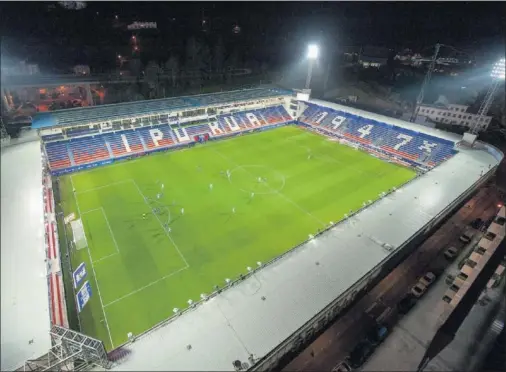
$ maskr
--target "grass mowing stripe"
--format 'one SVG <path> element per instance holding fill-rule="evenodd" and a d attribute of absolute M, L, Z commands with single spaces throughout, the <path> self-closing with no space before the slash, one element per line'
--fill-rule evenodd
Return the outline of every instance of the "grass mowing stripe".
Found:
<path fill-rule="evenodd" d="M 267 184 L 266 184 L 269 189 L 283 198 L 287 201 L 292 204 L 315 220 L 316 221 L 320 223 L 324 227 L 326 227 L 325 223 L 324 223 L 308 211 L 303 208 L 292 200 L 279 191 L 275 189 L 274 189 Z M 233 161 L 233 160 L 222 154 L 218 151 L 214 149 L 211 150 L 216 153 L 226 160 L 233 164 L 238 168 L 242 169 L 247 173 L 256 178 L 256 176 L 254 175 L 245 168 L 239 165 Z"/>
<path fill-rule="evenodd" d="M 100 285 L 100 296 L 94 296 L 79 316 L 84 332 L 104 341 L 108 347 L 119 345 L 128 341 L 128 332 L 138 335 L 173 315 L 172 308 L 186 309 L 189 299 L 196 301 L 203 295 L 223 287 L 225 278 L 237 278 L 258 261 L 268 262 L 292 249 L 324 225 L 322 221 L 341 221 L 343 215 L 362 206 L 363 201 L 377 198 L 380 193 L 405 182 L 413 172 L 381 161 L 369 155 L 296 127 L 283 127 L 277 129 L 208 143 L 176 151 L 162 152 L 133 160 L 96 168 L 61 177 L 64 211 L 85 217 L 84 229 L 90 244 L 88 250 L 74 251 L 71 260 L 75 268 L 84 261 L 93 267 L 89 271 L 90 283 Z M 84 210 L 103 209 L 107 216 L 96 214 L 87 215 Z M 89 262 L 95 248 L 97 252 L 97 262 Z M 231 180 L 226 177 L 227 168 L 233 175 Z M 311 149 L 312 156 L 308 160 L 308 150 L 301 145 Z M 120 250 L 116 250 L 111 231 Z M 260 183 L 254 176 L 263 177 Z M 293 137 L 292 144 L 285 140 Z M 171 242 L 176 249 L 168 248 Z M 103 320 L 107 313 L 107 325 Z"/>
<path fill-rule="evenodd" d="M 185 258 L 172 238 L 169 232 L 164 228 L 163 224 L 159 218 L 157 214 L 155 214 L 153 210 L 150 208 L 152 213 L 156 218 L 160 224 L 161 228 L 163 229 L 170 240 L 174 246 L 178 253 L 185 263 L 187 268 L 189 265 Z M 149 205 L 144 195 L 135 181 L 136 180 L 132 180 L 138 191 L 141 196 L 148 207 L 149 207 Z"/>
<path fill-rule="evenodd" d="M 108 332 L 109 336 L 109 340 L 113 349 L 114 349 L 114 345 L 106 314 L 103 303 L 102 298 L 100 293 L 100 289 L 98 283 L 98 279 L 96 275 L 95 270 L 91 256 L 89 248 L 87 247 L 89 258 L 91 264 L 97 290 L 100 301 L 105 322 Z M 77 197 L 74 192 L 73 194 L 75 199 L 76 205 L 77 211 L 78 209 L 79 216 L 81 219 L 81 214 Z M 73 189 L 75 191 L 75 187 L 73 182 L 72 175 L 70 175 L 70 179 Z"/>
<path fill-rule="evenodd" d="M 186 266 L 161 278 L 150 283 L 138 289 L 108 303 L 104 306 L 104 308 L 114 304 L 137 293 L 154 285 L 160 282 L 161 281 L 166 279 L 180 272 L 189 268 L 189 266 Z"/>

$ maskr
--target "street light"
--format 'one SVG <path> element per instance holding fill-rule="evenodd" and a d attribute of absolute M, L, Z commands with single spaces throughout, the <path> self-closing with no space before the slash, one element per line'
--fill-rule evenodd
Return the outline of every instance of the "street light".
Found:
<path fill-rule="evenodd" d="M 318 58 L 319 53 L 319 49 L 317 45 L 313 44 L 312 44 L 308 46 L 308 53 L 307 57 L 309 61 L 308 67 L 308 71 L 305 88 L 309 90 L 312 74 L 312 70 L 314 61 Z"/>
<path fill-rule="evenodd" d="M 478 111 L 475 123 L 471 131 L 473 134 L 477 134 L 479 128 L 480 122 L 483 122 L 483 118 L 487 115 L 489 109 L 493 101 L 495 93 L 500 83 L 504 81 L 505 77 L 505 59 L 501 58 L 493 67 L 490 76 L 492 77 L 493 81 Z"/>

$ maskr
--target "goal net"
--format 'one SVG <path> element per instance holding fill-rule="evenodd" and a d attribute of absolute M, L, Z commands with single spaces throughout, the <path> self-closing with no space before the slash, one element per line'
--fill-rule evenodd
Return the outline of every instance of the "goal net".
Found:
<path fill-rule="evenodd" d="M 73 237 L 74 244 L 77 250 L 79 250 L 87 247 L 87 243 L 83 225 L 81 220 L 79 219 L 77 220 L 71 221 L 71 225 Z"/>

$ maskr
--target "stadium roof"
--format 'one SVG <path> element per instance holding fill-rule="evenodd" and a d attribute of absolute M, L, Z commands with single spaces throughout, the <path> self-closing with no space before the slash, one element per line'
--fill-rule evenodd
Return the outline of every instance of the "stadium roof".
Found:
<path fill-rule="evenodd" d="M 364 275 L 374 270 L 397 253 L 396 249 L 418 232 L 422 231 L 452 203 L 473 186 L 490 164 L 497 164 L 497 160 L 486 151 L 462 149 L 457 155 L 426 174 L 416 178 L 408 185 L 387 196 L 313 240 L 303 245 L 249 277 L 192 310 L 140 337 L 133 343 L 121 347 L 128 356 L 113 367 L 112 371 L 143 370 L 169 370 L 190 371 L 207 370 L 224 371 L 233 369 L 232 363 L 237 360 L 250 365 L 249 358 L 252 354 L 255 360 L 263 358 L 337 298 L 351 292 L 350 288 Z M 391 252 L 383 248 L 382 243 L 387 243 L 394 248 Z"/>
<path fill-rule="evenodd" d="M 273 88 L 258 88 L 254 89 L 241 90 L 218 93 L 162 99 L 132 102 L 128 102 L 117 104 L 78 108 L 47 113 L 40 113 L 34 116 L 32 123 L 32 128 L 37 129 L 47 128 L 57 126 L 87 124 L 91 122 L 96 122 L 114 120 L 136 116 L 155 114 L 181 109 L 186 109 L 230 102 L 256 99 L 287 95 L 291 95 L 292 91 Z"/>
<path fill-rule="evenodd" d="M 1 371 L 11 371 L 23 365 L 26 360 L 36 358 L 46 353 L 51 346 L 50 329 L 50 313 L 48 297 L 48 278 L 47 273 L 49 262 L 45 262 L 46 257 L 44 227 L 44 208 L 42 196 L 42 171 L 40 145 L 40 141 L 32 141 L 1 148 L 1 154 L 1 279 L 2 304 L 1 309 Z"/>

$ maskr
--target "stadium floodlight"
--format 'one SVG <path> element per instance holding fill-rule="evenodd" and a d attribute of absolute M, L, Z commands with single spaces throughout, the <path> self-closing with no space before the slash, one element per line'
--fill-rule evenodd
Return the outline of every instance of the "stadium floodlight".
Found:
<path fill-rule="evenodd" d="M 484 121 L 484 117 L 486 116 L 491 105 L 494 99 L 495 94 L 497 89 L 499 85 L 505 78 L 505 59 L 503 58 L 496 62 L 492 69 L 491 74 L 493 81 L 484 98 L 481 104 L 476 117 L 475 122 L 470 132 L 476 135 L 480 128 L 480 123 Z"/>
<path fill-rule="evenodd" d="M 492 70 L 491 75 L 494 79 L 500 79 L 498 80 L 505 79 L 505 60 L 504 58 L 500 60 L 494 65 L 494 66 Z"/>
<path fill-rule="evenodd" d="M 174 314 L 176 314 L 180 311 L 179 310 L 178 308 L 174 308 L 173 311 Z"/>
<path fill-rule="evenodd" d="M 228 285 L 231 281 L 229 278 L 226 278 L 225 281 Z"/>
<path fill-rule="evenodd" d="M 318 58 L 319 52 L 319 48 L 317 45 L 313 44 L 312 44 L 308 46 L 308 58 L 313 60 Z"/>
<path fill-rule="evenodd" d="M 193 304 L 193 300 L 190 299 L 186 302 L 191 306 Z"/>
<path fill-rule="evenodd" d="M 252 270 L 252 268 L 248 266 L 247 269 L 248 272 L 251 272 Z"/>
<path fill-rule="evenodd" d="M 319 52 L 319 48 L 316 44 L 312 44 L 308 46 L 308 55 L 307 53 L 308 61 L 308 71 L 305 88 L 309 90 L 312 74 L 312 70 L 314 61 L 318 58 Z"/>

